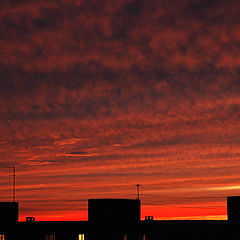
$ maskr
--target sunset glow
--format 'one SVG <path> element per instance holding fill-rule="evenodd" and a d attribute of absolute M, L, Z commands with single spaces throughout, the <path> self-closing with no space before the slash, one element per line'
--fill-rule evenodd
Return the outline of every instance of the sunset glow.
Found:
<path fill-rule="evenodd" d="M 39 220 L 87 220 L 87 198 L 136 198 L 136 184 L 140 184 L 140 197 L 142 201 L 141 217 L 152 216 L 156 219 L 227 219 L 226 196 L 231 195 L 240 195 L 240 79 L 240 30 L 239 1 L 213 0 L 116 0 L 58 0 L 46 1 L 29 0 L 23 1 L 1 0 L 0 5 L 0 143 L 0 201 L 12 201 L 12 167 L 16 166 L 16 199 L 20 205 L 20 220 L 24 221 L 26 216 L 32 216 Z"/>

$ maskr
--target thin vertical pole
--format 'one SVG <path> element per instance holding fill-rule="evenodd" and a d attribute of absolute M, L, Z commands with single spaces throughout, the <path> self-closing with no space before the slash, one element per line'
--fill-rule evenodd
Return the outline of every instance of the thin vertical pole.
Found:
<path fill-rule="evenodd" d="M 137 186 L 137 200 L 140 200 L 140 188 L 139 190 L 140 185 L 139 184 L 135 185 Z"/>
<path fill-rule="evenodd" d="M 15 171 L 15 167 L 13 167 L 13 202 L 15 202 L 15 178 L 16 176 Z"/>

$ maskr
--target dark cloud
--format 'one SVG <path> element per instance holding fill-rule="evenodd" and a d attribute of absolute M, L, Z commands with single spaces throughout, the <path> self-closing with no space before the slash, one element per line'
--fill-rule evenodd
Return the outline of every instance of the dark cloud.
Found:
<path fill-rule="evenodd" d="M 73 151 L 66 154 L 75 155 L 84 155 L 88 154 L 88 152 L 82 151 Z"/>

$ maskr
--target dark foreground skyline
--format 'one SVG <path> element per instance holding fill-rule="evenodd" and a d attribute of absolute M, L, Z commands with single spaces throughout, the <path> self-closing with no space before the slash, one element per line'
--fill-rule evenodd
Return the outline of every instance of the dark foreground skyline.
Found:
<path fill-rule="evenodd" d="M 227 200 L 228 220 L 202 220 L 182 221 L 156 221 L 150 216 L 146 217 L 144 221 L 140 220 L 141 201 L 138 199 L 88 199 L 88 221 L 35 221 L 35 217 L 27 217 L 26 221 L 18 222 L 18 203 L 14 202 L 0 202 L 0 211 L 1 215 L 0 224 L 0 238 L 10 240 L 20 239 L 29 240 L 62 240 L 68 238 L 79 240 L 93 240 L 97 239 L 102 240 L 158 240 L 163 238 L 167 240 L 180 239 L 188 240 L 193 239 L 199 240 L 206 239 L 236 239 L 240 231 L 239 222 L 240 204 L 240 196 L 228 196 Z"/>
<path fill-rule="evenodd" d="M 0 0 L 0 7 L 0 186 L 1 201 L 11 200 L 11 167 L 17 166 L 17 199 L 21 204 L 20 216 L 24 219 L 30 215 L 38 216 L 40 220 L 83 220 L 87 218 L 87 198 L 135 197 L 135 184 L 140 183 L 143 215 L 153 215 L 159 219 L 226 219 L 225 199 L 227 195 L 238 195 L 240 189 L 239 108 L 240 27 L 239 0 L 169 0 L 55 0 L 51 1 L 27 0 L 20 1 Z"/>

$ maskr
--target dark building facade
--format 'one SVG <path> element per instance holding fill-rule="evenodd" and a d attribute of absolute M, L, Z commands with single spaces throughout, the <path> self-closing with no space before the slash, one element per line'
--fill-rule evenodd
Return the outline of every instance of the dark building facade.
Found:
<path fill-rule="evenodd" d="M 18 222 L 18 203 L 16 202 L 0 202 L 0 225 L 2 223 L 9 224 L 13 224 Z"/>
<path fill-rule="evenodd" d="M 18 207 L 18 203 L 16 202 L 0 202 L 0 240 L 12 239 L 16 239 L 15 233 L 18 222 L 18 211 L 19 213 Z"/>
<path fill-rule="evenodd" d="M 202 220 L 186 221 L 182 220 L 178 221 L 157 221 L 147 217 L 145 221 L 140 220 L 140 200 L 118 199 L 92 199 L 88 201 L 89 211 L 89 221 L 55 221 L 50 222 L 44 221 L 36 221 L 31 217 L 27 218 L 27 222 L 16 222 L 16 210 L 13 215 L 14 205 L 5 204 L 5 210 L 2 203 L 2 213 L 6 214 L 9 209 L 11 217 L 5 215 L 5 219 L 11 219 L 0 224 L 0 240 L 173 240 L 177 239 L 180 240 L 231 239 L 238 239 L 240 235 L 240 225 L 237 217 L 240 203 L 240 197 L 228 197 L 228 207 L 229 220 Z"/>
<path fill-rule="evenodd" d="M 230 196 L 228 197 L 227 198 L 227 208 L 228 216 L 228 220 L 238 222 L 236 221 L 240 222 L 240 196 Z"/>
<path fill-rule="evenodd" d="M 140 221 L 140 200 L 126 199 L 88 199 L 88 218 L 89 228 L 87 236 L 87 239 L 113 239 L 120 240 L 124 239 L 127 240 L 127 235 L 129 239 L 140 239 L 136 231 L 137 225 Z"/>
<path fill-rule="evenodd" d="M 124 199 L 89 199 L 88 202 L 88 221 L 92 223 L 97 222 L 99 222 L 104 221 L 102 222 L 127 223 L 136 222 L 140 221 L 140 200 Z"/>

